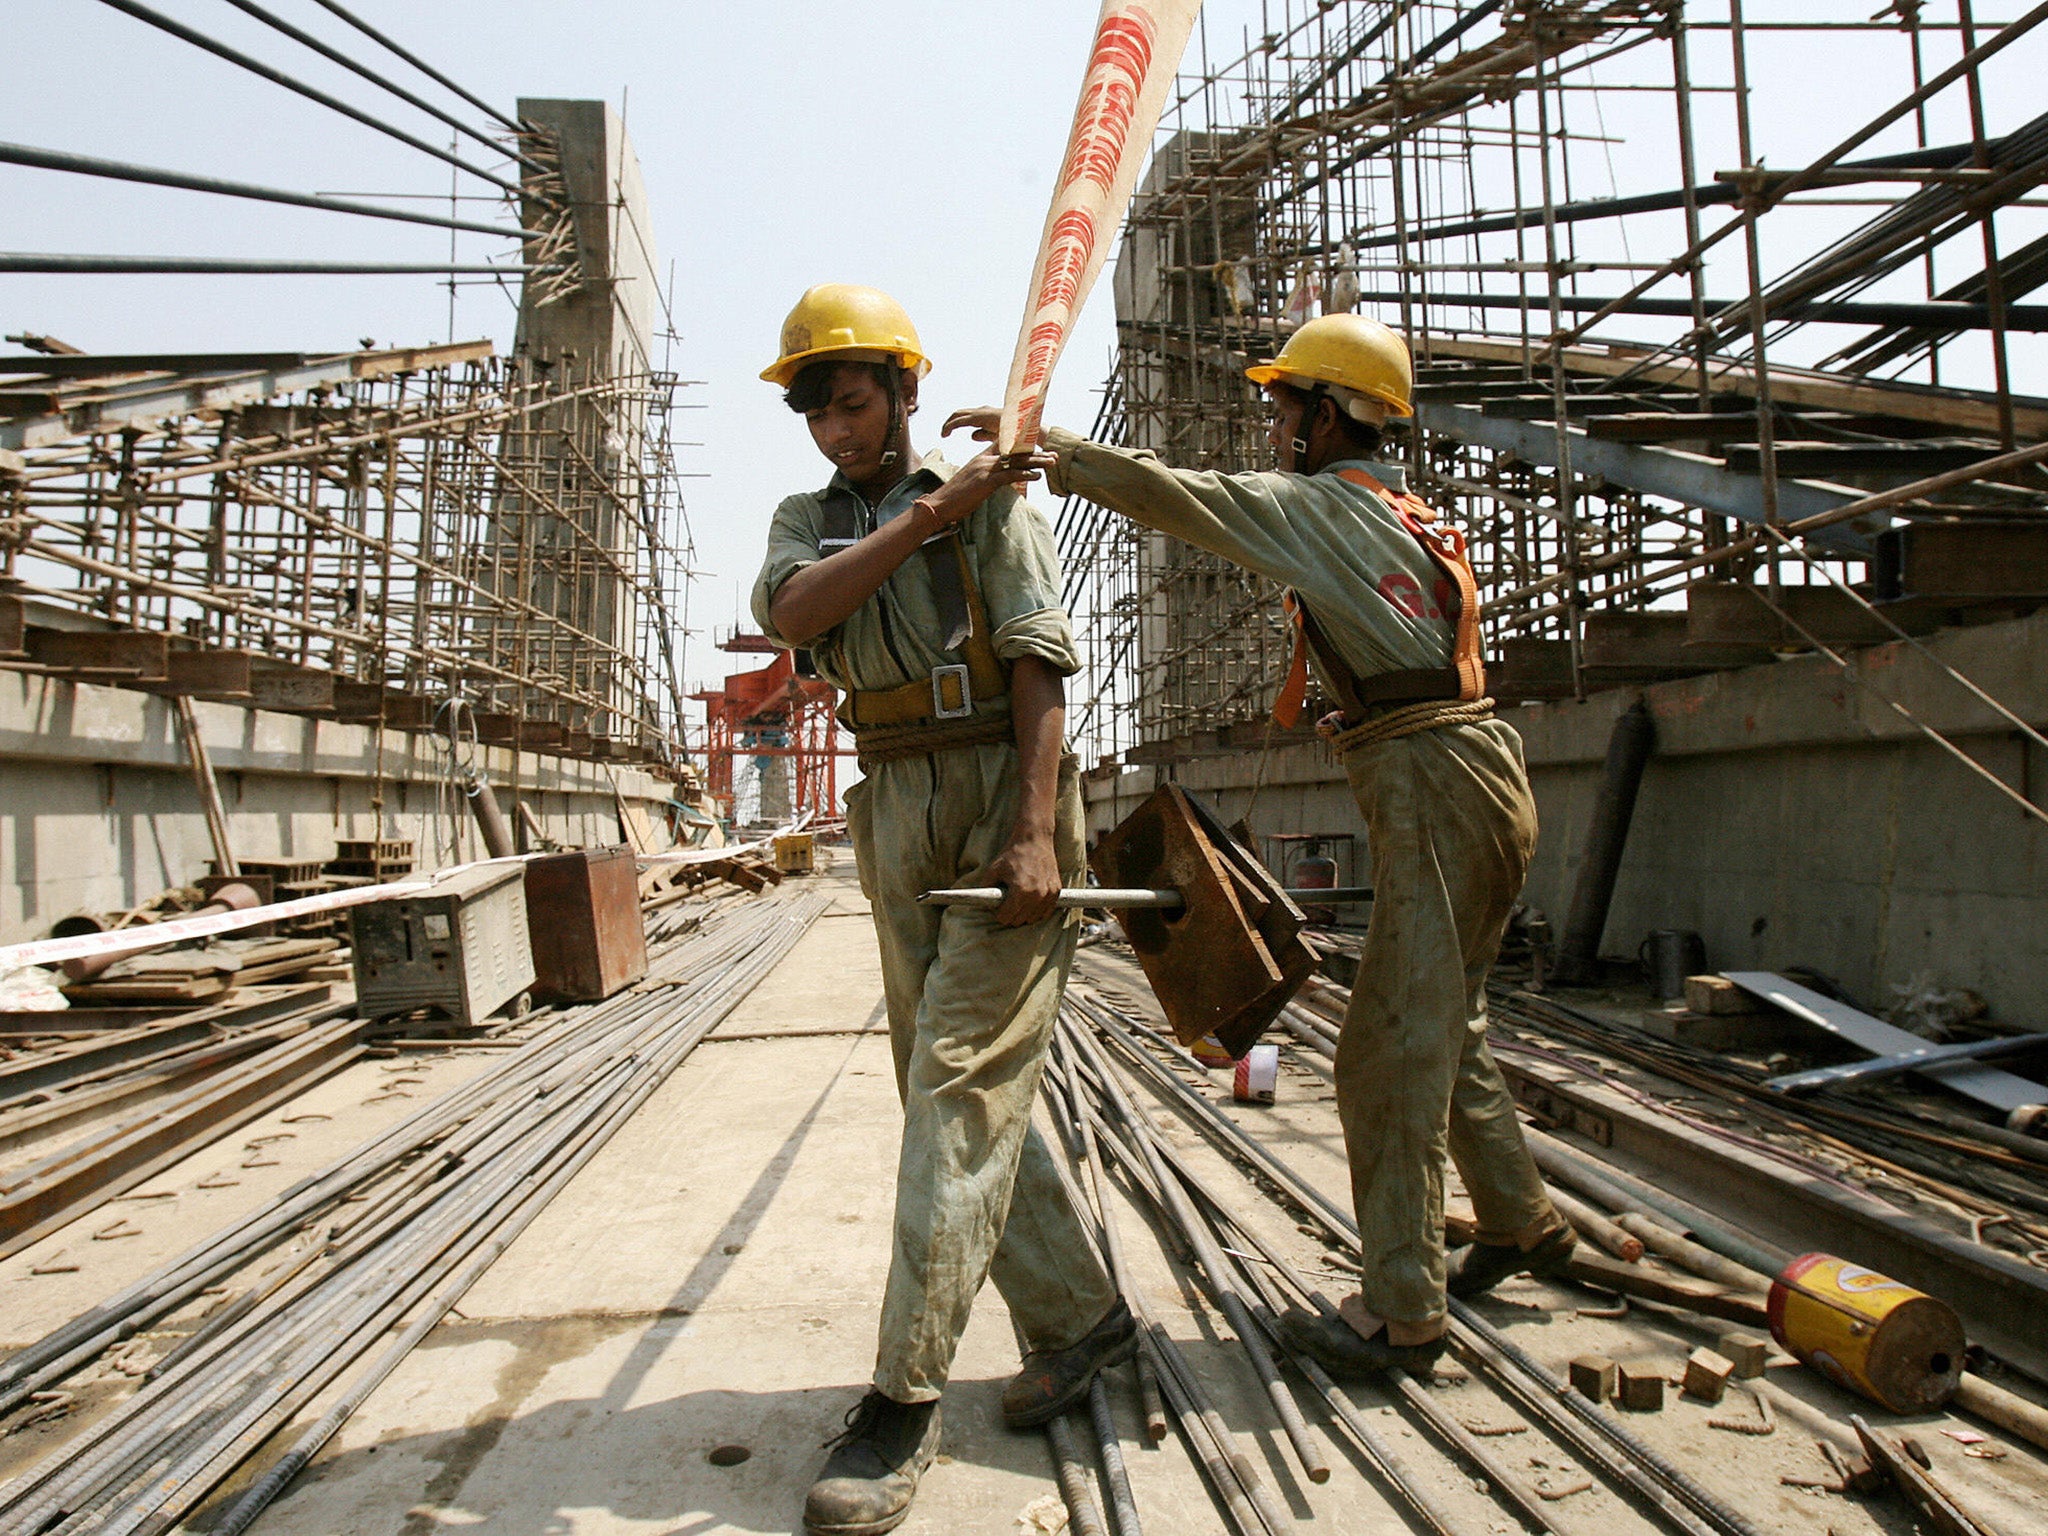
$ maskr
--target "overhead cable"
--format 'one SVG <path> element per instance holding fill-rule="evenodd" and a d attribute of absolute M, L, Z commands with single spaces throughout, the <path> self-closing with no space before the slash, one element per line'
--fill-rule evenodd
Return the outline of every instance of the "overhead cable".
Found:
<path fill-rule="evenodd" d="M 297 27 L 252 0 L 227 0 L 230 4 L 298 42 L 493 150 L 508 153 L 521 166 L 540 175 L 551 175 L 551 169 L 509 149 L 489 134 L 474 128 L 327 43 Z"/>
<path fill-rule="evenodd" d="M 55 253 L 0 252 L 0 273 L 85 274 L 374 275 L 513 275 L 561 270 L 559 263 L 532 266 L 440 263 L 308 261 L 285 259 L 108 255 Z"/>
<path fill-rule="evenodd" d="M 418 57 L 387 35 L 363 21 L 336 0 L 315 0 L 324 8 L 349 24 L 419 71 L 481 110 L 514 132 L 524 132 L 523 126 Z"/>
<path fill-rule="evenodd" d="M 384 121 L 348 103 L 133 0 L 101 0 L 105 4 L 303 96 L 517 196 L 528 196 L 526 189 Z"/>
<path fill-rule="evenodd" d="M 93 176 L 393 220 L 495 236 L 510 240 L 542 238 L 545 232 L 456 219 L 441 215 L 395 209 L 317 194 L 300 193 L 252 184 L 19 144 L 0 142 L 0 162 Z"/>

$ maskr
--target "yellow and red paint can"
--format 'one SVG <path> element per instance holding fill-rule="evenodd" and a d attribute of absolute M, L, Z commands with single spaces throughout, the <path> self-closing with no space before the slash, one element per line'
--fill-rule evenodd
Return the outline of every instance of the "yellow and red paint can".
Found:
<path fill-rule="evenodd" d="M 1966 1341 L 1959 1318 L 1947 1304 L 1893 1278 L 1825 1253 L 1809 1253 L 1791 1262 L 1772 1285 L 1767 1305 L 1772 1335 L 1783 1348 L 1836 1383 L 1900 1413 L 1928 1411 L 1947 1402 L 1959 1384 Z"/>

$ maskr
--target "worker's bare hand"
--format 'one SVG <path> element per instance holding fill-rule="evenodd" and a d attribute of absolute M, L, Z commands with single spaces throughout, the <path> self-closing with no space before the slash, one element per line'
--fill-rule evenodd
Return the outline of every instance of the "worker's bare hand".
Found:
<path fill-rule="evenodd" d="M 974 440 L 991 444 L 996 441 L 1002 413 L 998 407 L 972 407 L 955 410 L 947 419 L 942 429 L 942 436 L 947 436 L 957 429 L 972 429 Z"/>
<path fill-rule="evenodd" d="M 1060 886 L 1060 873 L 1050 837 L 1021 840 L 1010 844 L 1003 853 L 963 884 L 1003 887 L 1006 896 L 996 912 L 997 921 L 1006 926 L 1021 926 L 1043 921 L 1054 914 Z"/>
<path fill-rule="evenodd" d="M 973 457 L 946 482 L 922 498 L 938 512 L 940 529 L 957 526 L 998 489 L 1018 486 L 1036 480 L 1041 472 L 1057 463 L 1051 455 L 1034 453 L 1004 458 L 987 449 Z"/>

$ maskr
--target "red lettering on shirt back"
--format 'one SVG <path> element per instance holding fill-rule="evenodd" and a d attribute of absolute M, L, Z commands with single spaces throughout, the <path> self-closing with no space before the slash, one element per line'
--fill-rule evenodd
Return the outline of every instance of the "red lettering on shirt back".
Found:
<path fill-rule="evenodd" d="M 1441 617 L 1441 611 L 1431 606 L 1426 600 L 1422 586 L 1414 577 L 1404 572 L 1395 571 L 1384 575 L 1377 584 L 1377 589 L 1382 598 L 1397 611 L 1413 618 L 1428 618 Z"/>

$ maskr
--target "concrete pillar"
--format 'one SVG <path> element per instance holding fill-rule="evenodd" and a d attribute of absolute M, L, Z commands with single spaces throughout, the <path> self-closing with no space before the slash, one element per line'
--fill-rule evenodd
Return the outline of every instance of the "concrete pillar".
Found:
<path fill-rule="evenodd" d="M 494 524 L 478 558 L 479 578 L 488 588 L 524 599 L 609 647 L 632 654 L 640 618 L 630 582 L 619 573 L 644 559 L 638 504 L 646 431 L 644 391 L 621 398 L 575 401 L 518 419 L 502 434 Z M 525 371 L 566 387 L 649 374 L 658 293 L 651 221 L 638 163 L 621 118 L 604 102 L 522 98 L 518 115 L 535 130 L 524 146 L 531 158 L 558 161 L 575 263 L 573 280 L 558 273 L 533 273 L 524 283 L 514 351 Z M 625 708 L 633 698 L 630 679 L 596 648 L 504 617 L 486 617 L 483 650 L 510 670 L 565 678 L 609 704 L 582 717 L 554 700 L 506 685 L 477 684 L 495 707 L 619 738 L 630 730 L 611 710 Z M 528 228 L 546 228 L 560 215 L 531 197 L 522 211 Z"/>

